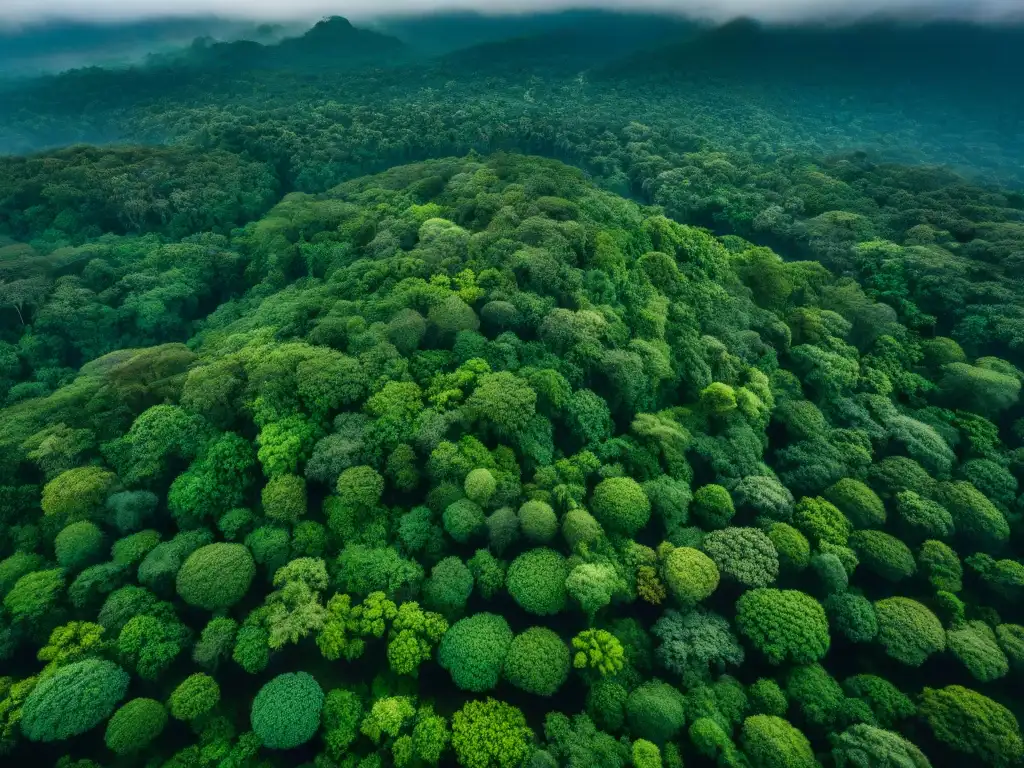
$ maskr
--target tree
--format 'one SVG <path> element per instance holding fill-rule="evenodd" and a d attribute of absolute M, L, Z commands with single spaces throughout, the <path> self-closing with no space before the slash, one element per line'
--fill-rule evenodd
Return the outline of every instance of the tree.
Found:
<path fill-rule="evenodd" d="M 744 652 L 725 617 L 699 607 L 684 613 L 668 610 L 652 628 L 652 634 L 661 641 L 656 653 L 659 661 L 667 670 L 681 677 L 686 685 L 694 685 L 699 681 L 706 679 L 714 672 L 722 672 L 727 665 L 741 665 L 744 659 Z"/>
<path fill-rule="evenodd" d="M 824 499 L 805 497 L 797 502 L 794 514 L 795 525 L 816 545 L 823 541 L 840 546 L 846 546 L 849 535 L 853 529 L 852 524 L 839 509 Z"/>
<path fill-rule="evenodd" d="M 464 489 L 467 497 L 475 503 L 481 506 L 486 506 L 497 489 L 497 483 L 491 471 L 485 468 L 478 468 L 471 471 L 466 477 L 464 483 Z"/>
<path fill-rule="evenodd" d="M 417 675 L 419 665 L 432 657 L 433 651 L 449 628 L 448 623 L 440 614 L 422 611 L 416 602 L 408 601 L 400 605 L 392 622 L 390 638 L 387 653 L 390 667 L 397 674 Z"/>
<path fill-rule="evenodd" d="M 694 494 L 692 512 L 706 529 L 719 529 L 727 527 L 735 514 L 735 509 L 732 498 L 727 489 L 719 485 L 707 485 L 698 489 Z"/>
<path fill-rule="evenodd" d="M 65 584 L 61 568 L 31 572 L 19 578 L 4 598 L 3 605 L 14 624 L 31 630 L 47 624 L 52 627 L 59 616 L 59 602 L 64 592 Z"/>
<path fill-rule="evenodd" d="M 629 477 L 613 477 L 602 481 L 594 489 L 591 504 L 594 516 L 606 530 L 631 538 L 648 523 L 651 512 L 651 504 L 639 483 Z"/>
<path fill-rule="evenodd" d="M 582 563 L 571 570 L 565 582 L 567 592 L 580 606 L 592 621 L 599 610 L 609 605 L 616 594 L 625 592 L 626 586 L 625 582 L 612 565 L 605 563 Z"/>
<path fill-rule="evenodd" d="M 137 567 L 140 563 L 160 542 L 160 534 L 154 530 L 143 530 L 118 540 L 113 546 L 110 552 L 113 562 L 128 567 Z"/>
<path fill-rule="evenodd" d="M 48 516 L 54 516 L 67 523 L 76 522 L 93 516 L 102 505 L 116 481 L 116 476 L 111 472 L 95 465 L 67 470 L 48 482 L 43 489 L 41 504 L 44 514 Z"/>
<path fill-rule="evenodd" d="M 852 533 L 849 539 L 850 546 L 857 554 L 861 565 L 887 580 L 894 582 L 911 577 L 916 571 L 916 564 L 913 554 L 907 545 L 895 537 L 882 531 L 872 530 L 859 530 Z"/>
<path fill-rule="evenodd" d="M 546 760 L 539 765 L 546 766 L 562 765 L 577 768 L 584 766 L 604 766 L 610 768 L 623 768 L 631 758 L 627 740 L 618 740 L 609 734 L 598 730 L 593 721 L 585 714 L 575 715 L 572 719 L 559 712 L 549 712 L 545 719 L 545 733 L 548 751 L 543 756 Z"/>
<path fill-rule="evenodd" d="M 216 543 L 199 548 L 188 557 L 177 574 L 176 581 L 178 593 L 186 603 L 212 611 L 218 611 L 231 607 L 240 601 L 248 591 L 255 573 L 255 563 L 248 549 L 240 544 Z"/>
<path fill-rule="evenodd" d="M 553 696 L 564 683 L 570 670 L 570 652 L 565 643 L 551 630 L 541 627 L 534 627 L 526 630 L 513 638 L 504 662 L 503 673 L 506 679 L 515 686 L 527 692 L 542 696 Z"/>
<path fill-rule="evenodd" d="M 779 560 L 780 568 L 790 572 L 797 572 L 803 570 L 810 564 L 811 558 L 810 544 L 807 539 L 800 531 L 788 524 L 779 522 L 771 524 L 767 531 L 767 535 L 775 547 Z"/>
<path fill-rule="evenodd" d="M 221 693 L 220 688 L 215 679 L 205 673 L 194 673 L 181 682 L 171 694 L 168 703 L 171 715 L 178 720 L 191 721 L 211 711 L 220 701 Z"/>
<path fill-rule="evenodd" d="M 753 715 L 744 721 L 740 737 L 740 744 L 750 763 L 753 768 L 817 768 L 818 764 L 810 744 L 805 735 L 791 724 L 780 717 L 769 715 Z"/>
<path fill-rule="evenodd" d="M 107 725 L 105 736 L 106 745 L 111 751 L 120 756 L 128 755 L 142 751 L 163 732 L 167 719 L 167 713 L 160 702 L 147 698 L 137 698 L 128 702 L 114 713 Z"/>
<path fill-rule="evenodd" d="M 88 731 L 110 716 L 127 691 L 129 680 L 128 674 L 114 663 L 96 659 L 86 659 L 61 668 L 38 683 L 29 695 L 22 708 L 21 730 L 29 740 L 47 742 L 67 739 Z"/>
<path fill-rule="evenodd" d="M 625 656 L 623 647 L 619 639 L 606 630 L 588 629 L 575 636 L 572 640 L 572 646 L 574 650 L 573 664 L 575 668 L 583 670 L 594 669 L 602 676 L 613 675 L 622 670 L 625 662 Z"/>
<path fill-rule="evenodd" d="M 252 471 L 255 466 L 256 458 L 250 441 L 230 432 L 209 441 L 185 472 L 178 476 L 172 483 L 167 495 L 167 505 L 181 527 L 191 528 L 214 519 L 231 509 L 244 506 L 247 493 L 253 482 Z"/>
<path fill-rule="evenodd" d="M 991 368 L 960 362 L 951 362 L 942 366 L 942 377 L 939 383 L 940 392 L 946 400 L 957 407 L 984 415 L 993 416 L 1015 404 L 1019 398 L 1021 383 L 1019 378 Z"/>
<path fill-rule="evenodd" d="M 472 574 L 477 591 L 486 600 L 492 599 L 504 588 L 507 566 L 506 562 L 498 560 L 488 549 L 479 549 L 466 564 Z"/>
<path fill-rule="evenodd" d="M 853 478 L 843 478 L 826 490 L 824 494 L 825 498 L 837 508 L 858 528 L 872 528 L 884 526 L 886 520 L 886 512 L 882 500 L 866 485 L 862 482 Z"/>
<path fill-rule="evenodd" d="M 482 531 L 485 523 L 485 515 L 481 507 L 468 499 L 459 499 L 446 507 L 442 517 L 444 529 L 455 541 L 461 544 L 466 544 L 475 536 Z"/>
<path fill-rule="evenodd" d="M 684 698 L 680 692 L 665 682 L 655 679 L 642 684 L 629 695 L 626 708 L 627 719 L 633 734 L 657 744 L 662 744 L 672 739 L 685 723 Z"/>
<path fill-rule="evenodd" d="M 823 604 L 831 626 L 840 632 L 851 642 L 859 643 L 870 642 L 878 635 L 878 623 L 873 604 L 863 595 L 846 592 L 838 592 L 828 596 Z"/>
<path fill-rule="evenodd" d="M 445 616 L 451 618 L 462 614 L 472 591 L 474 583 L 473 575 L 464 563 L 457 557 L 452 556 L 442 560 L 432 569 L 430 578 L 425 582 L 423 592 L 425 604 L 432 609 Z"/>
<path fill-rule="evenodd" d="M 832 754 L 837 768 L 865 768 L 877 766 L 881 768 L 931 768 L 931 764 L 918 747 L 897 733 L 865 724 L 857 724 L 834 736 Z"/>
<path fill-rule="evenodd" d="M 324 739 L 328 755 L 337 760 L 344 756 L 352 742 L 357 738 L 363 714 L 363 706 L 359 696 L 352 691 L 343 689 L 332 689 L 325 697 L 322 714 L 324 733 Z"/>
<path fill-rule="evenodd" d="M 169 667 L 183 650 L 190 636 L 188 628 L 170 614 L 164 617 L 149 615 L 137 615 L 128 620 L 118 635 L 117 644 L 118 653 L 123 662 L 134 669 L 144 680 L 155 680 Z"/>
<path fill-rule="evenodd" d="M 798 663 L 812 663 L 823 658 L 830 646 L 829 626 L 824 609 L 815 599 L 800 591 L 759 588 L 744 593 L 737 602 L 736 622 L 739 629 L 776 666 L 786 660 Z"/>
<path fill-rule="evenodd" d="M 984 764 L 998 768 L 1017 764 L 1024 756 L 1024 743 L 1017 720 L 1008 709 L 984 695 L 958 685 L 952 685 L 939 689 L 925 687 L 921 695 L 921 714 L 938 740 L 956 751 L 979 760 Z"/>
<path fill-rule="evenodd" d="M 720 530 L 713 531 L 704 538 L 703 549 L 715 564 L 721 575 L 746 587 L 765 587 L 775 581 L 779 572 L 779 556 L 769 536 L 755 528 L 744 528 L 731 527 Z"/>
<path fill-rule="evenodd" d="M 469 768 L 514 768 L 524 763 L 530 752 L 534 736 L 521 711 L 508 704 L 489 698 L 484 701 L 469 701 L 453 715 L 451 743 L 460 764 Z"/>
<path fill-rule="evenodd" d="M 984 550 L 996 549 L 1009 539 L 1009 523 L 996 506 L 970 483 L 960 481 L 941 484 L 939 488 L 939 500 L 951 514 L 957 534 L 964 537 L 967 541 Z"/>
<path fill-rule="evenodd" d="M 494 688 L 498 683 L 504 663 L 513 639 L 513 633 L 503 617 L 489 613 L 479 613 L 460 620 L 450 627 L 441 640 L 438 652 L 438 661 L 442 667 L 449 671 L 455 684 L 461 689 L 476 692 L 483 692 Z"/>
<path fill-rule="evenodd" d="M 211 671 L 215 671 L 223 657 L 230 656 L 235 644 L 235 637 L 238 630 L 238 623 L 233 619 L 226 617 L 216 617 L 211 620 L 202 631 L 199 639 L 194 646 L 192 658 L 195 663 Z"/>
<path fill-rule="evenodd" d="M 812 664 L 797 667 L 791 670 L 786 681 L 786 693 L 790 701 L 796 705 L 805 723 L 813 727 L 832 730 L 841 718 L 845 704 L 845 695 L 838 682 L 819 664 Z"/>
<path fill-rule="evenodd" d="M 558 518 L 550 505 L 541 501 L 527 501 L 520 507 L 518 514 L 520 530 L 526 538 L 532 542 L 542 544 L 550 542 L 558 531 Z"/>
<path fill-rule="evenodd" d="M 991 682 L 1009 673 L 1009 661 L 997 642 L 995 632 L 984 622 L 975 620 L 954 627 L 946 631 L 946 646 L 964 665 L 975 679 L 983 683 Z"/>
<path fill-rule="evenodd" d="M 777 682 L 769 678 L 760 678 L 748 687 L 747 693 L 750 705 L 755 714 L 776 716 L 781 718 L 785 716 L 789 703 L 785 693 L 780 687 Z"/>
<path fill-rule="evenodd" d="M 80 571 L 86 566 L 94 564 L 102 558 L 105 540 L 102 531 L 92 522 L 83 520 L 69 525 L 62 529 L 57 535 L 54 541 L 55 556 L 59 565 L 66 570 L 72 572 Z"/>
<path fill-rule="evenodd" d="M 270 478 L 267 484 L 261 492 L 261 497 L 264 514 L 273 522 L 284 525 L 295 524 L 306 514 L 306 484 L 304 479 L 290 474 L 279 474 Z"/>
<path fill-rule="evenodd" d="M 511 373 L 504 372 L 481 374 L 476 388 L 465 404 L 467 413 L 471 418 L 494 430 L 499 437 L 517 438 L 524 432 L 535 414 L 537 397 L 536 392 L 525 382 Z"/>
<path fill-rule="evenodd" d="M 709 597 L 718 587 L 720 575 L 713 561 L 701 551 L 687 547 L 679 547 L 673 549 L 664 560 L 663 569 L 665 582 L 674 597 L 684 606 L 693 605 Z"/>
<path fill-rule="evenodd" d="M 920 666 L 931 654 L 941 651 L 945 648 L 945 635 L 938 619 L 927 607 L 916 601 L 909 598 L 896 596 L 875 602 L 875 610 L 879 626 L 878 639 L 890 657 L 910 666 Z"/>
<path fill-rule="evenodd" d="M 794 500 L 792 493 L 774 477 L 755 475 L 751 475 L 741 479 L 733 489 L 732 495 L 737 509 L 746 510 L 756 515 L 763 515 L 769 519 L 781 522 L 786 522 L 792 519 Z"/>
<path fill-rule="evenodd" d="M 520 606 L 530 613 L 542 616 L 555 614 L 565 609 L 567 598 L 566 580 L 569 574 L 568 564 L 562 555 L 550 548 L 535 548 L 520 555 L 511 563 L 507 575 L 506 584 L 509 593 Z"/>
<path fill-rule="evenodd" d="M 251 722 L 253 730 L 264 746 L 270 749 L 292 749 L 309 741 L 316 733 L 319 728 L 324 699 L 323 691 L 314 678 L 305 672 L 280 674 L 263 686 L 254 698 L 251 714 Z"/>
<path fill-rule="evenodd" d="M 846 679 L 843 683 L 843 688 L 848 697 L 858 699 L 867 705 L 876 724 L 881 728 L 892 729 L 901 721 L 914 716 L 918 712 L 913 701 L 889 681 L 876 675 L 860 674 Z"/>

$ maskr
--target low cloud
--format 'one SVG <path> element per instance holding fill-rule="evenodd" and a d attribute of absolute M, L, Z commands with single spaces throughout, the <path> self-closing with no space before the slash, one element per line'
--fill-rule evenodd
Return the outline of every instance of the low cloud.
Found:
<path fill-rule="evenodd" d="M 966 19 L 980 21 L 994 21 L 1023 16 L 1023 0 L 420 0 L 0 0 L 0 23 L 14 24 L 55 19 L 110 21 L 162 17 L 210 15 L 268 21 L 311 20 L 327 15 L 344 15 L 356 20 L 396 14 L 415 14 L 437 11 L 469 10 L 487 13 L 523 13 L 582 7 L 641 11 L 664 11 L 716 20 L 748 15 L 768 22 L 848 20 L 879 15 L 931 19 Z"/>

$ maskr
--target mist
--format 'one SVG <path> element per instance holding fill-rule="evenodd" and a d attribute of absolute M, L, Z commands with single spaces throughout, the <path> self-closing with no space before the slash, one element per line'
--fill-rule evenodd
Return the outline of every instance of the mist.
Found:
<path fill-rule="evenodd" d="M 97 0 L 5 0 L 0 7 L 0 24 L 15 25 L 59 19 L 106 22 L 216 14 L 223 17 L 264 21 L 312 20 L 325 15 L 344 15 L 355 20 L 446 11 L 472 11 L 490 14 L 545 12 L 583 8 L 667 12 L 718 21 L 741 16 L 749 16 L 766 22 L 849 21 L 870 17 L 903 18 L 918 20 L 953 19 L 990 22 L 1024 18 L 1021 0 L 486 0 L 286 0 Z"/>

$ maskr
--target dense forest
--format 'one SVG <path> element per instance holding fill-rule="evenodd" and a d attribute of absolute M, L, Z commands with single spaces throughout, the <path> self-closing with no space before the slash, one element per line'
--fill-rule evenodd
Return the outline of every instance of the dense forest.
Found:
<path fill-rule="evenodd" d="M 777 29 L 742 20 L 718 27 L 642 15 L 573 12 L 500 23 L 456 15 L 356 26 L 334 17 L 295 37 L 215 41 L 156 51 L 143 63 L 5 81 L 0 96 L 0 335 L 0 763 L 80 768 L 554 768 L 909 768 L 1024 765 L 1024 403 L 1024 96 L 1005 82 L 1024 30 L 947 25 Z"/>

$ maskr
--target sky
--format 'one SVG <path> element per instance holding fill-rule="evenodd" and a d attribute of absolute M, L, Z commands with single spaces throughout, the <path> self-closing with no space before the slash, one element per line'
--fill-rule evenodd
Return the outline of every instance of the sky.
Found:
<path fill-rule="evenodd" d="M 771 22 L 839 19 L 844 20 L 880 14 L 908 16 L 919 18 L 948 18 L 997 21 L 1011 15 L 1024 16 L 1024 0 L 0 0 L 0 23 L 15 24 L 53 19 L 98 20 L 133 20 L 152 17 L 212 15 L 268 21 L 313 20 L 326 15 L 343 15 L 355 20 L 394 13 L 411 14 L 442 10 L 472 10 L 490 13 L 549 11 L 568 7 L 606 8 L 671 11 L 716 20 L 748 16 Z"/>

